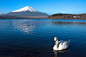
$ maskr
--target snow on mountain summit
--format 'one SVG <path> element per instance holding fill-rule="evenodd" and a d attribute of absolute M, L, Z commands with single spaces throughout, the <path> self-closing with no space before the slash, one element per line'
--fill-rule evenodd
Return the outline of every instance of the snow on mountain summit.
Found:
<path fill-rule="evenodd" d="M 38 12 L 36 10 L 29 6 L 25 6 L 25 7 L 18 10 L 11 11 L 14 12 L 18 12 L 27 11 L 34 12 Z"/>

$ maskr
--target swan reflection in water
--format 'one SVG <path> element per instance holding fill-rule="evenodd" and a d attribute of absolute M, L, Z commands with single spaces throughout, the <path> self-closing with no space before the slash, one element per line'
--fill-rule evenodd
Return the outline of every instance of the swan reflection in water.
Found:
<path fill-rule="evenodd" d="M 63 50 L 57 50 L 59 51 L 53 50 L 53 51 L 55 55 L 55 57 L 58 57 L 59 52 L 60 53 L 64 53 L 68 51 L 69 49 L 70 48 Z"/>
<path fill-rule="evenodd" d="M 13 27 L 18 30 L 21 31 L 26 32 L 24 33 L 29 33 L 34 30 L 35 26 L 35 23 L 31 21 L 26 21 L 28 20 L 24 21 L 26 20 L 20 20 L 16 21 L 13 21 Z"/>

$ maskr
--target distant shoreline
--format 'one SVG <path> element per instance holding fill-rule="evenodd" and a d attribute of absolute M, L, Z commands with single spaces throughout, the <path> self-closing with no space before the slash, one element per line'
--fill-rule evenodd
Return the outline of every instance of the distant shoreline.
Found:
<path fill-rule="evenodd" d="M 62 19 L 64 20 L 86 20 L 86 19 Z M 21 18 L 23 20 L 28 18 L 23 18 L 25 19 Z M 8 20 L 6 19 L 2 19 L 3 20 Z M 58 19 L 58 20 L 62 20 L 60 19 Z M 40 17 L 39 19 L 41 19 Z M 17 18 L 16 17 L 16 19 L 17 19 Z M 30 19 L 31 19 L 31 18 L 30 17 Z M 33 18 L 32 17 L 32 19 L 33 19 Z M 46 18 L 45 17 L 45 19 L 46 19 Z M 11 20 L 12 20 L 12 19 L 11 18 Z M 36 19 L 35 18 L 35 20 L 36 20 Z M 52 18 L 52 20 L 53 20 L 53 19 Z M 55 20 L 55 19 L 54 18 L 54 20 Z M 0 20 L 1 20 L 1 19 L 0 19 Z M 56 19 L 56 20 L 57 20 L 57 19 Z"/>
<path fill-rule="evenodd" d="M 69 14 L 57 13 L 59 14 L 54 14 L 48 17 L 47 19 L 86 19 L 86 14 Z"/>

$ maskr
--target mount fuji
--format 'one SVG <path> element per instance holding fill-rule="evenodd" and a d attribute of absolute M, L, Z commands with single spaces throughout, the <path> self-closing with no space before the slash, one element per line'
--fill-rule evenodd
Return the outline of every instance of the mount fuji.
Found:
<path fill-rule="evenodd" d="M 11 11 L 14 12 L 23 12 L 27 11 L 34 12 L 38 12 L 36 10 L 29 6 L 25 6 L 25 7 L 18 10 Z"/>
<path fill-rule="evenodd" d="M 9 16 L 10 17 L 11 15 L 11 18 L 17 17 L 16 18 L 18 17 L 19 18 L 26 18 L 30 19 L 31 18 L 38 19 L 47 18 L 49 15 L 45 13 L 41 12 L 38 11 L 29 6 L 26 6 L 18 10 L 15 10 L 9 13 L 2 15 L 5 16 Z"/>

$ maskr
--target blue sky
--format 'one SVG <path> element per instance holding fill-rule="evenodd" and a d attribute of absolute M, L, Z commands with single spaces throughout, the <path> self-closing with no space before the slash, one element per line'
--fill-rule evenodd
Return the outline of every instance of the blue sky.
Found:
<path fill-rule="evenodd" d="M 51 14 L 58 13 L 70 13 L 71 14 L 72 13 L 73 14 L 86 13 L 86 0 L 0 0 L 0 14 L 2 14 L 10 12 L 14 10 L 17 10 L 26 6 L 30 6 L 35 9 L 41 12 L 44 12 L 51 15 Z"/>

